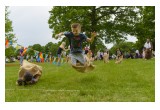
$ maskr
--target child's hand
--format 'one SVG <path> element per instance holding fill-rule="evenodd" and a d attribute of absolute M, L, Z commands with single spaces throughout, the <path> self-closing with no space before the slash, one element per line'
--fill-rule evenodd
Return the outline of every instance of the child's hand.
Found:
<path fill-rule="evenodd" d="M 55 37 L 55 39 L 58 39 L 60 35 L 58 34 L 56 34 Z"/>
<path fill-rule="evenodd" d="M 60 33 L 55 35 L 56 40 L 57 39 L 62 37 L 61 36 L 63 35 L 63 32 Z"/>

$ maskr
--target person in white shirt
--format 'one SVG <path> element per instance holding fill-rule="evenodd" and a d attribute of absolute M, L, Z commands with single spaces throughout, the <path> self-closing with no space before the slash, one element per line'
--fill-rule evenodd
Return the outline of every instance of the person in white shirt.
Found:
<path fill-rule="evenodd" d="M 152 47 L 152 45 L 149 39 L 147 39 L 146 44 L 145 42 L 144 46 L 146 49 L 151 49 Z"/>
<path fill-rule="evenodd" d="M 147 39 L 146 43 L 144 44 L 145 52 L 144 50 L 145 56 L 144 54 L 145 59 L 150 59 L 151 57 L 152 52 L 151 54 L 152 50 L 152 45 L 149 39 Z"/>

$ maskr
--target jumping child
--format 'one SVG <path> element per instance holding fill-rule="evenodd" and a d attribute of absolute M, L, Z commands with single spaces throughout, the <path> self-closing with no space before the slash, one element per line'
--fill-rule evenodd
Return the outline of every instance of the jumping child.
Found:
<path fill-rule="evenodd" d="M 67 37 L 69 41 L 70 45 L 70 51 L 71 63 L 72 67 L 76 69 L 77 71 L 84 72 L 87 70 L 87 67 L 92 66 L 94 69 L 93 65 L 89 64 L 91 63 L 86 63 L 88 62 L 83 53 L 82 44 L 85 41 L 89 42 L 93 42 L 94 38 L 96 35 L 96 33 L 94 32 L 91 33 L 91 38 L 88 38 L 85 34 L 81 33 L 81 25 L 78 23 L 73 23 L 71 26 L 71 30 L 73 31 L 69 32 L 62 32 L 56 35 L 55 37 L 57 38 L 62 36 L 63 35 Z M 77 63 L 78 62 L 80 63 Z"/>

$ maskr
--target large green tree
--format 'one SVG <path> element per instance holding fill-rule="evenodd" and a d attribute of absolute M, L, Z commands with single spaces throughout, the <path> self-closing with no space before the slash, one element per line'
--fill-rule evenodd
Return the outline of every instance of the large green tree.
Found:
<path fill-rule="evenodd" d="M 110 50 L 110 55 L 115 54 L 118 47 L 119 49 L 120 47 L 120 49 L 124 54 L 124 52 L 128 52 L 135 53 L 136 47 L 135 43 L 131 42 L 127 42 L 123 41 L 118 44 L 115 44 Z"/>
<path fill-rule="evenodd" d="M 11 46 L 5 50 L 5 56 L 10 59 L 11 56 L 15 56 L 15 48 L 12 46 Z"/>
<path fill-rule="evenodd" d="M 140 10 L 141 16 L 138 23 L 137 22 L 134 28 L 135 36 L 137 37 L 138 41 L 136 42 L 137 46 L 137 47 L 140 51 L 143 47 L 144 43 L 145 43 L 147 38 L 149 38 L 151 41 L 153 45 L 153 49 L 155 50 L 155 7 L 153 6 L 147 6 L 143 7 L 140 7 Z"/>
<path fill-rule="evenodd" d="M 50 53 L 55 56 L 57 55 L 57 51 L 60 44 L 49 42 L 49 43 L 45 45 L 45 53 L 50 54 Z"/>
<path fill-rule="evenodd" d="M 12 41 L 12 43 L 16 43 L 17 40 L 15 34 L 13 33 L 13 29 L 12 22 L 9 18 L 10 11 L 9 13 L 8 8 L 10 7 L 6 6 L 5 9 L 5 39 Z"/>
<path fill-rule="evenodd" d="M 100 42 L 106 38 L 107 38 L 107 43 L 113 42 L 119 42 L 122 40 L 126 39 L 126 37 L 125 36 L 129 34 L 133 35 L 133 28 L 134 24 L 138 21 L 140 13 L 137 7 L 113 6 L 98 6 L 100 7 L 94 6 L 55 6 L 57 7 L 53 7 L 51 11 L 49 11 L 50 15 L 50 17 L 48 21 L 49 25 L 49 28 L 53 30 L 53 38 L 57 33 L 65 31 L 70 31 L 70 27 L 71 23 L 78 22 L 82 25 L 82 32 L 86 32 L 86 36 L 90 36 L 90 32 L 95 31 L 97 32 L 97 36 L 93 43 L 91 44 L 91 48 L 94 52 L 97 44 L 101 45 L 102 43 Z"/>
<path fill-rule="evenodd" d="M 42 46 L 39 44 L 34 44 L 32 47 L 32 49 L 37 51 L 42 52 L 43 50 Z"/>
<path fill-rule="evenodd" d="M 12 44 L 10 44 L 9 48 L 6 48 L 5 51 L 5 55 L 7 58 L 11 58 L 9 57 L 14 56 L 15 52 L 15 50 L 13 46 L 11 45 L 16 42 L 16 38 L 14 33 L 13 32 L 12 21 L 7 17 L 9 17 L 9 13 L 8 8 L 10 7 L 5 7 L 5 39 L 6 39 L 12 42 Z"/>
<path fill-rule="evenodd" d="M 34 56 L 35 54 L 35 53 L 32 47 L 34 46 L 28 46 L 28 49 L 26 54 L 24 55 L 28 54 L 30 56 Z"/>

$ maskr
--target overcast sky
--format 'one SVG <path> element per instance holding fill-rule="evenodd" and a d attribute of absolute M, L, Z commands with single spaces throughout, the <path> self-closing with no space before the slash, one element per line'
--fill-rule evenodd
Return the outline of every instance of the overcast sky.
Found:
<path fill-rule="evenodd" d="M 52 31 L 53 30 L 49 29 L 48 21 L 49 17 L 50 16 L 48 11 L 50 11 L 52 7 L 50 6 L 10 6 L 9 9 L 10 13 L 9 15 L 9 19 L 13 22 L 12 26 L 13 26 L 14 33 L 15 33 L 17 38 L 18 38 L 17 44 L 19 44 L 26 47 L 30 45 L 39 44 L 43 46 L 47 44 L 49 42 L 57 43 L 59 41 L 52 38 Z M 136 38 L 132 37 L 128 37 L 128 41 L 132 41 L 135 42 L 136 40 Z M 110 44 L 109 45 L 105 45 L 109 48 L 113 45 Z"/>
<path fill-rule="evenodd" d="M 44 6 L 11 6 L 9 9 L 10 12 L 9 19 L 14 23 L 12 24 L 14 32 L 16 35 L 16 36 L 18 39 L 17 43 L 23 46 L 27 46 L 39 43 L 40 44 L 44 46 L 45 45 L 49 42 L 57 42 L 56 40 L 52 38 L 52 31 L 49 27 L 48 22 L 47 24 L 49 17 L 49 12 L 47 11 L 50 11 L 52 7 Z"/>

